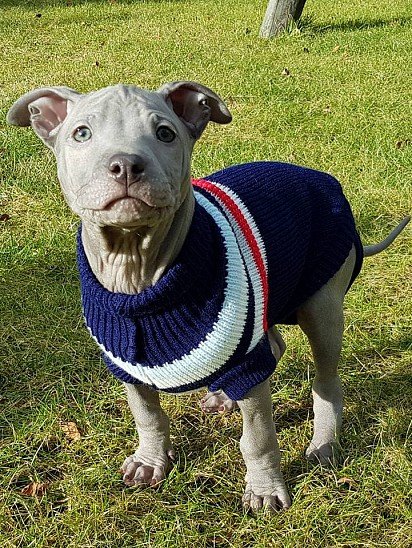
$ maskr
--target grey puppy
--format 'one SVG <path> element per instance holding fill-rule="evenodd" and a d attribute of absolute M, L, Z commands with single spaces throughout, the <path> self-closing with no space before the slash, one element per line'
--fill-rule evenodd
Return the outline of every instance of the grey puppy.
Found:
<path fill-rule="evenodd" d="M 8 113 L 9 124 L 29 126 L 55 154 L 60 182 L 68 205 L 82 220 L 81 241 L 89 267 L 99 284 L 110 293 L 135 295 L 157 285 L 177 259 L 191 227 L 196 202 L 190 177 L 191 150 L 209 121 L 226 125 L 232 118 L 223 101 L 211 90 L 195 82 L 171 82 L 154 92 L 131 86 L 118 85 L 83 95 L 67 87 L 53 87 L 34 90 L 18 99 Z M 342 417 L 342 390 L 337 368 L 343 333 L 343 299 L 355 269 L 356 251 L 354 245 L 337 271 L 319 290 L 297 306 L 296 320 L 308 337 L 313 351 L 316 373 L 313 385 L 314 415 L 314 435 L 305 454 L 309 459 L 323 463 L 329 463 L 335 454 Z M 264 507 L 274 510 L 290 507 L 290 499 L 280 468 L 280 456 L 273 419 L 269 382 L 267 378 L 253 387 L 236 402 L 221 390 L 212 390 L 202 399 L 201 406 L 205 412 L 224 412 L 239 406 L 243 419 L 243 433 L 240 444 L 247 471 L 243 506 L 255 510 Z M 149 384 L 125 382 L 125 387 L 139 436 L 139 447 L 122 465 L 126 485 L 158 485 L 170 471 L 174 455 L 169 434 L 169 420 L 160 405 L 158 393 Z M 279 360 L 286 346 L 274 325 L 268 325 L 267 335 L 273 355 Z M 409 221 L 406 217 L 383 243 L 363 248 L 365 256 L 377 253 L 389 245 Z"/>

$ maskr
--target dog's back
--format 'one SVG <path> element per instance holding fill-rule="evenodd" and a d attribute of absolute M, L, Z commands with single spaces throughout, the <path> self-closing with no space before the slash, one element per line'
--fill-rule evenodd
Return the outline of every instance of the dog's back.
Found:
<path fill-rule="evenodd" d="M 211 175 L 205 179 L 229 189 L 238 206 L 246 216 L 253 218 L 266 251 L 269 288 L 268 326 L 278 323 L 295 323 L 294 311 L 330 279 L 340 268 L 354 245 L 357 252 L 357 261 L 352 282 L 360 271 L 363 255 L 361 242 L 356 229 L 351 209 L 337 180 L 329 174 L 289 164 L 273 162 L 257 162 L 232 166 Z"/>

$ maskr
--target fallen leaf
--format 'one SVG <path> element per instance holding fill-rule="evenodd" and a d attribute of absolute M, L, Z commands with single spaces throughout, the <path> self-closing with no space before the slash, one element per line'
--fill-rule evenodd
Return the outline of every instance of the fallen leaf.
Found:
<path fill-rule="evenodd" d="M 77 441 L 81 439 L 81 435 L 75 422 L 71 421 L 64 421 L 60 422 L 60 429 L 64 432 L 64 433 L 67 440 L 72 441 Z"/>
<path fill-rule="evenodd" d="M 403 146 L 407 146 L 410 145 L 411 141 L 408 139 L 404 140 L 400 140 L 396 142 L 396 148 L 399 149 L 403 147 Z"/>
<path fill-rule="evenodd" d="M 6 214 L 1 214 L 0 217 L 0 221 L 6 222 L 7 221 L 10 219 L 10 215 Z"/>
<path fill-rule="evenodd" d="M 356 482 L 352 479 L 347 477 L 342 477 L 337 480 L 337 485 L 341 485 L 345 487 L 350 490 L 351 490 L 357 487 L 357 486 Z"/>
<path fill-rule="evenodd" d="M 334 53 L 338 51 L 339 51 L 340 47 L 338 44 L 337 46 L 336 46 L 332 49 L 332 53 L 333 51 Z"/>
<path fill-rule="evenodd" d="M 42 496 L 45 492 L 48 486 L 47 482 L 42 483 L 32 482 L 21 489 L 21 494 L 28 496 L 34 497 L 37 496 Z"/>
<path fill-rule="evenodd" d="M 285 76 L 290 76 L 290 72 L 288 68 L 285 67 L 282 72 L 282 75 Z"/>

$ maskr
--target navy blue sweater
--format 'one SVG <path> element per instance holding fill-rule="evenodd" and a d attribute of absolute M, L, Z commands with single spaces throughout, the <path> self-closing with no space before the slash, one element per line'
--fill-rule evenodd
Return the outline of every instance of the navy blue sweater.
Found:
<path fill-rule="evenodd" d="M 156 284 L 135 295 L 113 293 L 103 288 L 92 273 L 83 249 L 80 231 L 78 241 L 78 259 L 85 321 L 92 335 L 103 351 L 103 356 L 109 368 L 117 377 L 126 382 L 147 384 L 158 390 L 176 393 L 194 390 L 207 385 L 211 391 L 221 389 L 233 400 L 241 399 L 252 387 L 266 379 L 275 369 L 276 363 L 269 346 L 266 330 L 277 323 L 296 323 L 295 311 L 337 272 L 354 244 L 357 254 L 357 260 L 351 283 L 359 272 L 362 264 L 362 247 L 349 205 L 338 182 L 328 174 L 288 164 L 260 162 L 230 167 L 211 175 L 206 179 L 193 181 L 196 203 L 193 220 L 182 249 L 176 261 Z"/>

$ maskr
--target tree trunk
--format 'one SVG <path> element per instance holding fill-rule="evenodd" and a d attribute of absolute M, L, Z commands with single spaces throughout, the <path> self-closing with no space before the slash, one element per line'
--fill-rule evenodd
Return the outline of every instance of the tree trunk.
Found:
<path fill-rule="evenodd" d="M 269 1 L 265 16 L 260 29 L 260 36 L 264 38 L 270 38 L 279 34 L 285 30 L 292 20 L 297 21 L 301 16 L 306 0 L 269 0 Z"/>

